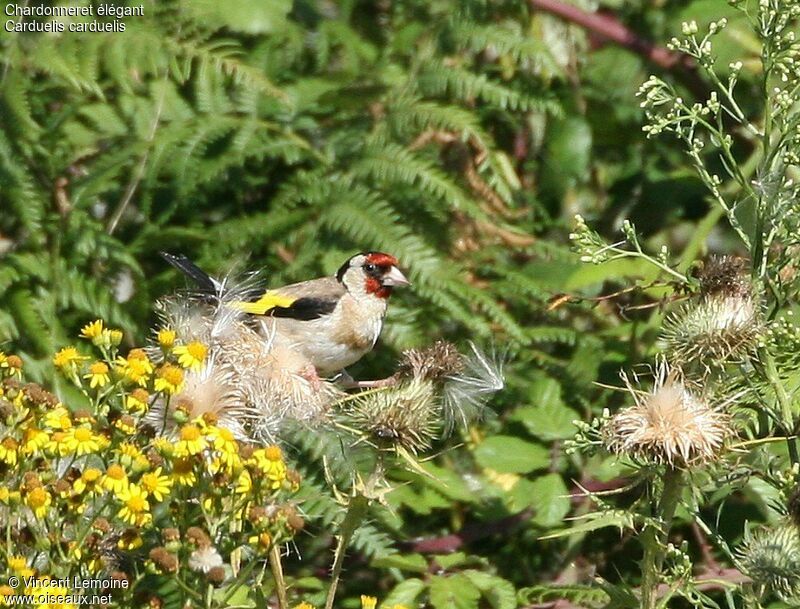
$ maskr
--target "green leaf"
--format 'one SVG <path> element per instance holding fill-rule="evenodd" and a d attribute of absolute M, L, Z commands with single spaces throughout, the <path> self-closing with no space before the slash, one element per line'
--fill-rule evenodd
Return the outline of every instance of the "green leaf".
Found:
<path fill-rule="evenodd" d="M 616 527 L 622 530 L 626 529 L 633 530 L 635 524 L 636 518 L 635 514 L 627 510 L 606 510 L 608 511 L 587 514 L 579 519 L 574 520 L 580 523 L 568 529 L 565 529 L 540 537 L 540 539 L 553 539 L 568 536 L 582 534 L 607 527 Z"/>
<path fill-rule="evenodd" d="M 404 605 L 409 607 L 417 605 L 416 600 L 425 588 L 426 584 L 422 580 L 415 578 L 410 578 L 399 583 L 385 598 L 381 605 L 382 609 L 388 609 L 398 605 Z"/>
<path fill-rule="evenodd" d="M 462 552 L 456 552 L 446 555 L 436 555 L 436 563 L 445 570 L 451 570 L 457 567 L 472 563 L 474 564 L 474 558 Z"/>
<path fill-rule="evenodd" d="M 477 499 L 467 483 L 462 476 L 453 470 L 438 466 L 431 462 L 427 462 L 420 464 L 422 469 L 430 474 L 430 476 L 424 476 L 416 474 L 404 474 L 412 479 L 417 480 L 444 496 L 452 500 L 471 503 L 476 501 Z M 405 475 L 401 474 L 397 476 L 401 478 Z"/>
<path fill-rule="evenodd" d="M 422 555 L 418 554 L 402 555 L 404 554 L 396 554 L 374 559 L 371 563 L 373 567 L 386 568 L 395 568 L 403 571 L 407 571 L 419 573 L 426 573 L 428 570 L 428 562 Z"/>
<path fill-rule="evenodd" d="M 530 506 L 534 509 L 533 521 L 540 526 L 548 528 L 560 524 L 570 508 L 569 492 L 560 474 L 550 473 L 532 480 L 520 480 L 511 491 L 513 509 L 520 510 Z"/>
<path fill-rule="evenodd" d="M 436 576 L 430 579 L 430 603 L 436 609 L 470 609 L 477 608 L 482 593 L 469 578 L 462 573 L 449 576 Z"/>
<path fill-rule="evenodd" d="M 548 449 L 540 445 L 525 441 L 517 437 L 499 435 L 489 437 L 475 449 L 475 457 L 478 463 L 483 467 L 492 469 L 501 473 L 526 473 L 540 469 L 546 469 L 550 463 L 550 455 Z"/>
<path fill-rule="evenodd" d="M 575 433 L 575 427 L 573 421 L 580 418 L 576 412 L 565 405 L 562 400 L 560 383 L 551 378 L 543 378 L 536 381 L 531 388 L 530 397 L 532 405 L 516 410 L 512 416 L 512 420 L 521 422 L 532 435 L 542 440 L 546 441 L 572 438 Z"/>
<path fill-rule="evenodd" d="M 516 599 L 516 594 L 514 586 L 508 581 L 495 575 L 475 570 L 466 570 L 463 573 L 482 593 L 493 609 L 513 609 L 517 606 Z"/>

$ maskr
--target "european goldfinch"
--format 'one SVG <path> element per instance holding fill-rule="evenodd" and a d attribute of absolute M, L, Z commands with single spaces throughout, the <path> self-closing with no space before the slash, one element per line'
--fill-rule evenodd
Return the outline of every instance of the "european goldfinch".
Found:
<path fill-rule="evenodd" d="M 300 353 L 312 365 L 319 376 L 329 376 L 340 372 L 357 361 L 373 348 L 380 334 L 387 309 L 388 299 L 395 287 L 409 285 L 409 281 L 399 269 L 395 256 L 379 252 L 363 252 L 353 256 L 344 263 L 333 277 L 323 277 L 255 293 L 252 298 L 227 303 L 232 307 L 252 316 L 261 324 L 264 334 L 280 345 L 289 346 Z M 168 262 L 196 281 L 203 291 L 219 294 L 223 289 L 222 283 L 212 278 L 184 256 L 161 253 Z"/>

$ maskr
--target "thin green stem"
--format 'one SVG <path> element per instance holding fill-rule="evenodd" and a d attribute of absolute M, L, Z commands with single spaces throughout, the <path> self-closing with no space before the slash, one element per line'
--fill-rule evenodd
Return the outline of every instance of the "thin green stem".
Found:
<path fill-rule="evenodd" d="M 278 599 L 278 605 L 279 609 L 288 609 L 288 602 L 286 586 L 282 566 L 279 544 L 274 543 L 271 548 L 269 554 L 269 562 L 270 566 L 276 586 L 276 591 Z"/>
<path fill-rule="evenodd" d="M 642 562 L 641 609 L 656 609 L 658 599 L 658 583 L 665 555 L 666 544 L 676 509 L 681 497 L 683 486 L 683 477 L 681 471 L 669 466 L 663 477 L 663 488 L 659 501 L 657 509 L 658 526 L 649 526 L 644 532 L 641 537 L 644 548 L 644 554 Z"/>
<path fill-rule="evenodd" d="M 344 556 L 353 534 L 357 530 L 366 514 L 369 503 L 368 499 L 361 494 L 357 494 L 350 497 L 345 517 L 340 528 L 331 575 L 331 582 L 326 598 L 325 609 L 332 609 L 343 565 Z"/>

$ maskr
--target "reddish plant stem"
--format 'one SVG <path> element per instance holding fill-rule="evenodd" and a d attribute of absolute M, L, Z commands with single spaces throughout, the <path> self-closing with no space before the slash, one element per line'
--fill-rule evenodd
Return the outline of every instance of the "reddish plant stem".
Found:
<path fill-rule="evenodd" d="M 638 35 L 613 16 L 599 13 L 590 13 L 559 0 L 528 0 L 531 7 L 558 17 L 583 28 L 599 39 L 614 43 L 635 53 L 665 71 L 673 71 L 697 97 L 706 98 L 708 89 L 697 73 L 695 61 L 685 54 L 671 51 L 663 47 L 658 46 Z"/>
<path fill-rule="evenodd" d="M 670 70 L 676 67 L 692 68 L 691 59 L 686 55 L 672 52 L 665 48 L 659 47 L 640 37 L 615 18 L 608 15 L 587 12 L 577 7 L 564 3 L 559 0 L 528 0 L 532 7 L 549 13 L 576 24 L 603 38 L 628 49 L 642 56 L 663 69 Z"/>

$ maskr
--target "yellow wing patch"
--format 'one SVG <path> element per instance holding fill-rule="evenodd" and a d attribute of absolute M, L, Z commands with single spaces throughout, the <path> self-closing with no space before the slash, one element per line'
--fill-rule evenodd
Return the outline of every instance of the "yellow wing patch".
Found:
<path fill-rule="evenodd" d="M 273 291 L 266 291 L 258 300 L 251 302 L 233 302 L 229 305 L 234 308 L 250 314 L 263 315 L 275 307 L 288 308 L 297 300 L 297 297 L 286 296 Z"/>

